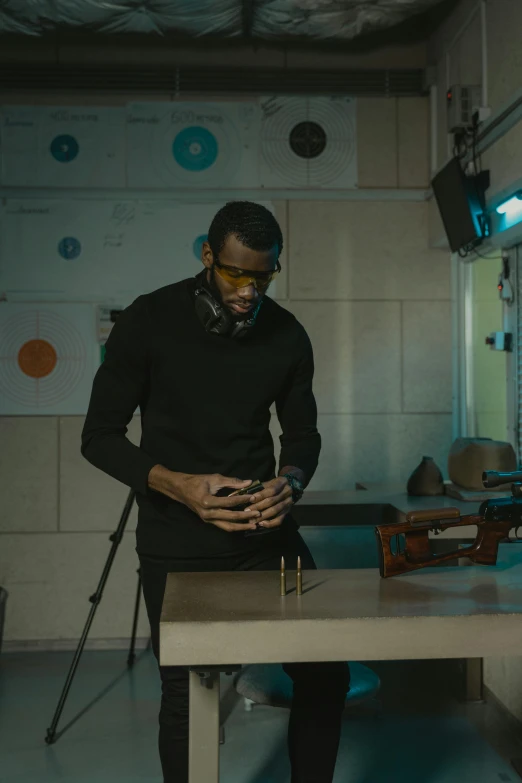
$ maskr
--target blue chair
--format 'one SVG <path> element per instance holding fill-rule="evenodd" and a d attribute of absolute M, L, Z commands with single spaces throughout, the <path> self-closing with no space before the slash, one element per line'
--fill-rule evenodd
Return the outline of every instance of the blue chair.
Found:
<path fill-rule="evenodd" d="M 293 692 L 293 684 L 291 679 L 279 664 L 255 664 L 245 666 L 235 675 L 234 682 L 235 689 L 245 700 L 245 709 L 249 712 L 254 704 L 286 708 L 290 708 Z M 381 707 L 377 697 L 380 687 L 380 680 L 377 674 L 368 667 L 360 663 L 352 662 L 350 666 L 351 677 L 350 688 L 346 696 L 346 708 L 363 706 L 374 714 L 379 714 Z"/>

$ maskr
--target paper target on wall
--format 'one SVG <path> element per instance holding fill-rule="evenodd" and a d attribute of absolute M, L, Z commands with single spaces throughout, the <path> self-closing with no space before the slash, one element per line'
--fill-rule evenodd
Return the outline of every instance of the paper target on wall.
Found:
<path fill-rule="evenodd" d="M 81 415 L 87 411 L 95 369 L 94 364 L 94 315 L 91 305 L 41 305 L 0 303 L 0 415 Z"/>
<path fill-rule="evenodd" d="M 199 260 L 205 233 L 215 212 L 221 205 L 184 205 L 164 200 L 149 202 L 94 200 L 57 200 L 7 199 L 0 207 L 0 291 L 5 293 L 9 301 L 73 301 L 110 302 L 128 304 L 138 295 L 194 274 L 200 267 Z"/>
<path fill-rule="evenodd" d="M 262 186 L 268 188 L 290 187 L 301 188 L 357 188 L 356 121 L 356 105 L 354 99 L 344 97 L 322 98 L 284 98 L 274 97 L 262 99 L 260 103 L 262 114 L 261 131 L 260 174 Z"/>
<path fill-rule="evenodd" d="M 124 159 L 125 139 L 125 112 L 124 108 L 74 107 L 48 107 L 4 106 L 0 114 L 1 156 L 0 182 L 9 186 L 60 187 L 125 187 L 125 163 Z"/>
<path fill-rule="evenodd" d="M 258 104 L 237 102 L 209 103 L 175 102 L 166 104 L 133 104 L 128 107 L 127 122 L 128 155 L 127 160 L 127 176 L 130 187 L 159 187 L 206 188 L 256 187 L 256 141 L 258 137 L 260 114 Z"/>
<path fill-rule="evenodd" d="M 210 224 L 223 202 L 189 204 L 163 199 L 154 201 L 58 200 L 8 199 L 0 204 L 0 290 L 13 302 L 44 301 L 67 301 L 129 304 L 139 295 L 196 274 L 202 269 L 201 254 Z M 274 283 L 270 290 L 271 296 L 277 287 Z M 264 203 L 270 209 L 274 209 L 270 203 Z"/>
<path fill-rule="evenodd" d="M 145 260 L 134 257 L 132 227 L 137 218 L 137 207 L 134 201 L 84 200 L 59 200 L 7 199 L 0 207 L 0 290 L 12 301 L 102 301 L 106 299 L 130 301 L 136 288 L 136 277 L 141 281 L 147 267 Z"/>

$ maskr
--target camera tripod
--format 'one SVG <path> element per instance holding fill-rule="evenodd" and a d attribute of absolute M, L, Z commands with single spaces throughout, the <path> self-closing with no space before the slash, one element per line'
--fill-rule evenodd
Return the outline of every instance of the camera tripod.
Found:
<path fill-rule="evenodd" d="M 108 538 L 112 543 L 102 574 L 95 592 L 88 598 L 92 605 L 90 610 L 72 662 L 50 726 L 47 730 L 45 740 L 47 744 L 54 744 L 60 736 L 56 730 L 82 654 L 84 649 L 85 643 L 97 609 L 101 601 L 105 587 L 118 547 L 121 542 L 135 497 L 135 492 L 131 489 L 125 504 L 116 531 Z M 141 577 L 138 569 L 138 583 L 135 604 L 130 644 L 127 662 L 129 669 L 133 666 L 135 659 L 135 645 L 141 593 Z"/>

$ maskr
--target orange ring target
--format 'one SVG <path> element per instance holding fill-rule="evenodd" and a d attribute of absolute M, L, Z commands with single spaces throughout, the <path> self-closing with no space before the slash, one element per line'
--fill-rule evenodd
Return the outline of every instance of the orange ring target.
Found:
<path fill-rule="evenodd" d="M 55 349 L 47 340 L 39 339 L 32 339 L 23 344 L 18 353 L 18 364 L 23 373 L 32 378 L 42 378 L 50 375 L 55 368 L 57 363 L 57 354 Z"/>
<path fill-rule="evenodd" d="M 0 395 L 24 407 L 44 410 L 67 400 L 82 381 L 86 372 L 86 347 L 81 334 L 71 322 L 49 308 L 42 305 L 37 309 L 23 309 L 0 323 Z"/>

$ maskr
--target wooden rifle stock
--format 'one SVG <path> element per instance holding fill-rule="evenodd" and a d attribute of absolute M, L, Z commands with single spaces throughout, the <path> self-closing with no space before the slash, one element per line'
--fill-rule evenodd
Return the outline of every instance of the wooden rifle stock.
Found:
<path fill-rule="evenodd" d="M 520 523 L 507 514 L 505 519 L 487 519 L 482 515 L 471 515 L 461 516 L 458 508 L 444 508 L 426 511 L 411 512 L 406 515 L 406 522 L 402 523 L 380 525 L 375 528 L 379 557 L 379 568 L 381 577 L 385 578 L 436 565 L 462 557 L 470 558 L 475 564 L 496 565 L 499 543 L 507 538 L 511 529 Z M 463 527 L 477 524 L 477 535 L 473 545 L 439 555 L 432 554 L 428 535 L 430 531 L 439 533 L 449 528 Z"/>

